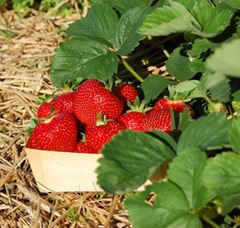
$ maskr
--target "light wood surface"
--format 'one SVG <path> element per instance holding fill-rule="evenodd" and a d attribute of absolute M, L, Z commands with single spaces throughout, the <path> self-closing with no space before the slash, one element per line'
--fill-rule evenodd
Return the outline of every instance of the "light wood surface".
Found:
<path fill-rule="evenodd" d="M 99 185 L 97 185 L 97 175 L 94 170 L 99 166 L 98 159 L 103 156 L 100 154 L 86 154 L 78 153 L 60 152 L 37 150 L 33 149 L 25 148 L 26 153 L 28 158 L 35 178 L 40 191 L 43 192 L 56 192 L 79 191 L 103 191 Z M 145 184 L 136 190 L 143 190 L 145 185 L 151 184 L 151 180 L 147 180 Z M 163 177 L 159 174 L 159 178 L 155 175 L 154 181 Z"/>

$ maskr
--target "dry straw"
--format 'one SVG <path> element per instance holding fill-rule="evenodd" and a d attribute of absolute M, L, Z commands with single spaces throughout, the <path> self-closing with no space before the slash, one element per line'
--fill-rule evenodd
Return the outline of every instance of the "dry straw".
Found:
<path fill-rule="evenodd" d="M 30 119 L 36 116 L 38 106 L 35 102 L 40 94 L 53 94 L 58 90 L 51 84 L 49 72 L 54 50 L 65 38 L 63 35 L 56 32 L 63 26 L 67 28 L 69 24 L 86 15 L 89 8 L 85 0 L 83 15 L 80 14 L 76 3 L 75 5 L 77 13 L 67 17 L 53 16 L 49 13 L 38 12 L 32 9 L 29 17 L 20 19 L 14 10 L 8 10 L 6 5 L 1 8 L 0 15 L 1 22 L 0 27 L 1 32 L 0 37 L 0 155 L 0 227 L 96 227 L 132 227 L 128 219 L 128 214 L 122 205 L 125 196 L 121 195 L 112 196 L 105 193 L 93 192 L 81 192 L 41 193 L 37 187 L 24 150 L 27 135 L 24 129 L 30 126 Z M 144 50 L 125 57 L 131 66 L 142 76 L 146 77 L 151 73 L 159 73 L 165 71 L 163 53 L 158 49 L 153 52 L 154 46 L 146 44 Z M 123 78 L 128 78 L 134 81 L 128 71 L 120 65 L 119 72 L 119 76 Z M 150 57 L 156 61 L 150 66 L 144 66 L 148 62 L 144 60 Z"/>

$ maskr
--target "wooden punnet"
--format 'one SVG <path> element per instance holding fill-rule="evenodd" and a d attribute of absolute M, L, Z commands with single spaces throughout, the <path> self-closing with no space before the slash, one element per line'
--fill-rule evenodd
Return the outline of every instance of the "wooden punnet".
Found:
<path fill-rule="evenodd" d="M 103 191 L 97 183 L 97 175 L 94 170 L 100 165 L 97 161 L 102 155 L 100 154 L 86 154 L 80 153 L 60 152 L 52 151 L 40 150 L 25 148 L 26 153 L 35 178 L 40 191 L 55 192 L 80 191 Z M 153 177 L 146 181 L 144 185 L 136 190 L 143 190 L 144 186 L 150 184 L 152 180 L 159 180 L 165 177 L 166 172 L 164 168 L 159 169 Z"/>

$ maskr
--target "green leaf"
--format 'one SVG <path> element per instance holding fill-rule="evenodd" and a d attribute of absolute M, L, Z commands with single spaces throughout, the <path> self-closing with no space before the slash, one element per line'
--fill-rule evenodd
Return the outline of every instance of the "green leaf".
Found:
<path fill-rule="evenodd" d="M 136 33 L 136 32 L 144 20 L 147 14 L 151 12 L 151 8 L 146 6 L 131 8 L 118 19 L 117 14 L 111 6 L 107 4 L 95 4 L 91 9 L 85 18 L 78 20 L 69 26 L 69 28 L 65 31 L 67 35 L 84 37 L 89 39 L 94 40 L 108 46 L 114 50 L 112 51 L 118 51 L 118 55 L 128 54 L 130 52 L 137 46 L 139 41 L 146 37 Z"/>
<path fill-rule="evenodd" d="M 151 8 L 146 6 L 141 6 L 143 7 L 136 7 L 130 10 L 129 10 L 124 14 L 123 14 L 118 23 L 117 27 L 115 28 L 116 32 L 116 36 L 115 41 L 116 45 L 114 45 L 114 49 L 117 50 L 117 54 L 120 55 L 125 55 L 131 52 L 139 43 L 139 41 L 145 38 L 145 36 L 141 35 L 136 32 L 143 22 L 146 16 L 151 12 Z"/>
<path fill-rule="evenodd" d="M 203 59 L 199 58 L 196 58 L 192 60 L 189 65 L 189 69 L 196 74 L 198 73 L 205 72 L 205 61 L 204 63 Z"/>
<path fill-rule="evenodd" d="M 165 144 L 169 146 L 168 147 L 172 149 L 173 152 L 174 150 L 174 154 L 177 150 L 177 144 L 175 140 L 168 134 L 167 134 L 160 130 L 152 129 L 151 132 L 146 132 L 146 133 L 151 135 L 151 136 L 155 137 L 161 141 Z"/>
<path fill-rule="evenodd" d="M 205 63 L 206 59 L 210 56 L 215 49 L 220 46 L 220 44 L 211 42 L 209 40 L 197 38 L 194 42 L 193 41 L 192 48 L 187 52 L 189 56 L 191 56 L 193 59 L 190 64 L 189 67 L 192 72 L 197 72 L 195 73 L 202 72 L 206 73 L 205 68 Z"/>
<path fill-rule="evenodd" d="M 216 49 L 214 54 L 209 57 L 206 62 L 206 67 L 216 72 L 235 77 L 240 77 L 240 66 L 239 62 L 240 56 L 240 39 L 236 39 L 228 43 L 224 43 L 220 48 Z"/>
<path fill-rule="evenodd" d="M 232 95 L 234 99 L 232 100 L 236 101 L 240 101 L 240 90 L 237 90 L 237 91 L 232 94 Z"/>
<path fill-rule="evenodd" d="M 187 80 L 191 78 L 196 74 L 190 70 L 189 67 L 190 62 L 189 58 L 184 52 L 183 48 L 180 46 L 176 48 L 175 48 L 173 52 L 171 54 L 169 58 L 166 62 L 166 67 L 171 76 L 174 76 L 177 80 L 182 81 L 183 81 Z"/>
<path fill-rule="evenodd" d="M 216 86 L 217 86 L 223 82 L 227 79 L 225 75 L 220 72 L 211 72 L 213 71 L 209 72 L 207 71 L 205 75 L 201 77 L 200 85 L 202 89 L 203 88 L 207 90 Z"/>
<path fill-rule="evenodd" d="M 187 8 L 191 7 L 192 3 L 189 4 L 189 0 L 185 1 L 185 2 L 184 4 L 181 0 L 180 2 L 182 3 L 177 2 L 179 1 L 172 0 L 168 0 L 171 6 L 174 6 L 172 7 L 176 8 L 181 11 L 184 15 L 188 16 L 191 21 L 192 27 L 191 32 L 194 31 L 194 27 L 201 29 L 201 26 L 200 25 L 193 16 L 190 12 L 191 12 L 191 10 Z M 188 34 L 188 31 L 185 31 L 185 33 L 187 32 Z M 196 0 L 195 2 L 194 4 L 196 4 Z M 193 8 L 195 8 L 195 5 L 194 6 Z"/>
<path fill-rule="evenodd" d="M 228 137 L 226 137 L 228 134 L 229 125 L 231 124 L 231 120 L 226 120 L 226 116 L 225 113 L 217 114 L 213 113 L 207 116 L 203 116 L 196 120 L 190 123 L 189 125 L 180 137 L 178 145 L 178 152 L 179 154 L 186 149 L 190 147 L 196 147 L 202 149 L 222 148 L 224 146 L 229 146 L 229 141 Z"/>
<path fill-rule="evenodd" d="M 63 88 L 65 83 L 69 81 L 75 81 L 76 78 L 81 77 L 85 79 L 88 78 L 95 78 L 101 80 L 105 80 L 112 77 L 113 73 L 117 72 L 118 63 L 118 59 L 116 53 L 112 53 L 107 46 L 103 45 L 100 43 L 84 38 L 76 37 L 71 39 L 67 39 L 66 42 L 60 44 L 59 48 L 55 49 L 56 53 L 53 58 L 51 69 L 51 79 L 53 83 L 56 87 Z"/>
<path fill-rule="evenodd" d="M 171 162 L 167 174 L 168 174 L 167 179 L 179 186 L 184 193 L 189 203 L 190 208 L 196 210 L 200 209 L 203 205 L 210 201 L 215 195 L 206 188 L 203 184 L 201 179 L 202 177 L 202 171 L 206 164 L 207 158 L 204 152 L 199 149 L 195 148 L 189 148 L 184 151 L 178 156 L 174 158 L 172 164 Z"/>
<path fill-rule="evenodd" d="M 199 87 L 201 86 L 198 86 L 198 87 L 190 92 L 190 94 L 188 94 L 188 98 L 202 98 L 206 97 L 206 91 L 203 89 Z"/>
<path fill-rule="evenodd" d="M 226 102 L 230 100 L 233 92 L 237 90 L 239 87 L 237 82 L 234 82 L 234 80 L 240 80 L 237 78 L 230 78 L 226 76 L 220 72 L 214 72 L 207 70 L 204 76 L 202 78 L 201 76 L 200 87 L 201 88 L 205 90 L 209 90 L 210 91 L 211 99 L 217 101 L 222 102 Z M 234 87 L 236 87 L 237 86 L 236 90 Z"/>
<path fill-rule="evenodd" d="M 198 56 L 203 52 L 205 52 L 210 49 L 213 50 L 221 45 L 218 43 L 214 43 L 210 41 L 205 39 L 198 38 L 196 39 L 195 39 L 192 45 L 192 48 L 187 52 L 193 56 Z"/>
<path fill-rule="evenodd" d="M 117 46 L 115 38 L 116 36 L 116 29 L 118 21 L 118 17 L 115 11 L 107 4 L 94 4 L 88 12 L 86 17 L 82 19 L 80 19 L 69 25 L 69 27 L 65 32 L 67 35 L 85 37 L 85 38 L 99 42 L 109 46 L 113 49 L 116 45 Z"/>
<path fill-rule="evenodd" d="M 174 2 L 176 2 L 180 3 L 185 6 L 186 9 L 190 11 L 195 5 L 197 0 L 174 0 Z"/>
<path fill-rule="evenodd" d="M 214 6 L 215 5 L 206 1 L 200 1 L 200 3 L 198 3 L 195 8 L 191 10 L 191 13 L 201 26 L 201 29 L 195 26 L 195 31 L 201 35 L 209 38 L 214 37 L 222 32 L 226 27 L 230 25 L 230 22 L 233 15 L 232 11 L 228 9 L 218 12 L 218 8 Z"/>
<path fill-rule="evenodd" d="M 181 131 L 185 130 L 188 125 L 189 125 L 191 117 L 190 116 L 190 112 L 188 108 L 186 107 L 183 112 L 184 113 L 180 113 L 180 119 L 179 124 L 177 130 L 179 131 Z"/>
<path fill-rule="evenodd" d="M 211 95 L 211 99 L 215 101 L 222 102 L 220 103 L 230 101 L 231 93 L 230 79 L 226 78 L 225 79 L 216 85 L 210 88 L 209 90 Z"/>
<path fill-rule="evenodd" d="M 239 9 L 240 9 L 240 0 L 220 0 L 223 2 L 229 5 L 234 8 Z"/>
<path fill-rule="evenodd" d="M 142 26 L 139 29 L 139 33 L 144 35 L 157 36 L 166 36 L 173 33 L 178 33 L 190 31 L 192 30 L 191 16 L 185 14 L 180 10 L 174 7 L 167 6 L 163 6 L 163 7 L 155 9 L 152 14 L 148 15 Z"/>
<path fill-rule="evenodd" d="M 238 193 L 236 194 L 228 195 L 223 197 L 222 211 L 224 215 L 225 214 L 226 214 L 230 212 L 235 208 L 240 205 L 240 193 Z"/>
<path fill-rule="evenodd" d="M 101 152 L 104 156 L 99 161 L 100 165 L 96 171 L 98 175 L 98 182 L 103 189 L 109 193 L 120 194 L 133 191 L 143 184 L 149 178 L 160 168 L 162 164 L 168 161 L 174 157 L 175 153 L 169 145 L 161 141 L 157 138 L 145 133 L 130 130 L 120 131 L 120 134 L 115 136 L 113 140 L 110 140 L 109 144 L 105 145 L 105 149 Z"/>
<path fill-rule="evenodd" d="M 2 6 L 6 1 L 7 0 L 0 0 L 0 6 Z"/>
<path fill-rule="evenodd" d="M 140 6 L 150 6 L 152 4 L 153 0 L 120 0 L 122 1 L 116 0 L 103 0 L 101 1 L 107 3 L 116 9 L 122 14 L 126 12 L 130 9 Z"/>
<path fill-rule="evenodd" d="M 144 96 L 144 100 L 146 100 L 148 102 L 158 97 L 168 86 L 169 85 L 176 85 L 177 83 L 178 82 L 171 81 L 165 78 L 160 75 L 151 75 L 145 79 L 141 86 L 142 91 L 143 89 Z"/>
<path fill-rule="evenodd" d="M 240 154 L 240 141 L 239 143 L 240 135 L 240 120 L 239 118 L 232 120 L 232 124 L 230 128 L 229 129 L 229 137 L 232 147 L 234 151 Z"/>
<path fill-rule="evenodd" d="M 204 167 L 203 175 L 203 179 L 205 186 L 213 191 L 217 194 L 224 196 L 228 196 L 234 194 L 239 194 L 240 190 L 240 156 L 237 154 L 230 152 L 223 152 L 222 154 L 218 154 L 216 157 L 209 159 L 205 168 Z"/>
<path fill-rule="evenodd" d="M 65 43 L 61 43 L 59 48 L 56 49 L 56 53 L 54 56 L 53 64 L 51 67 L 51 78 L 55 86 L 62 88 L 64 83 L 74 81 L 77 77 L 88 78 L 96 78 L 102 80 L 109 79 L 113 74 L 117 72 L 118 66 L 118 55 L 128 54 L 130 52 L 135 48 L 144 37 L 136 32 L 148 13 L 151 11 L 151 7 L 144 6 L 135 8 L 128 10 L 119 20 L 117 13 L 107 4 L 95 4 L 89 11 L 86 17 L 71 24 L 65 33 L 74 37 L 71 40 L 67 39 Z"/>
<path fill-rule="evenodd" d="M 189 214 L 189 208 L 188 203 L 183 193 L 178 187 L 173 184 L 166 182 L 159 182 L 161 183 L 154 182 L 152 186 L 147 186 L 145 192 L 140 192 L 135 195 L 131 195 L 130 197 L 125 200 L 124 204 L 128 210 L 130 215 L 130 219 L 133 223 L 133 227 L 140 228 L 152 228 L 159 227 L 170 228 L 174 227 L 195 228 L 201 228 L 202 226 L 199 218 L 197 214 Z M 152 206 L 145 202 L 150 192 L 154 192 L 156 194 L 156 198 Z"/>
<path fill-rule="evenodd" d="M 197 80 L 191 80 L 183 82 L 182 82 L 176 85 L 175 90 L 176 88 L 176 92 L 182 93 L 191 91 L 197 88 L 199 83 L 199 81 Z"/>

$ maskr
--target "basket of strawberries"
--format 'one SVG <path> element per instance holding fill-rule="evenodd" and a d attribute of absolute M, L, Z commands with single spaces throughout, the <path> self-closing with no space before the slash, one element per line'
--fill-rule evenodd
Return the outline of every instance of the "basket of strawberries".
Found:
<path fill-rule="evenodd" d="M 193 116 L 193 109 L 186 103 L 177 101 L 176 102 L 163 98 L 158 100 L 154 107 L 146 107 L 146 103 L 139 104 L 138 91 L 133 85 L 125 83 L 118 85 L 112 90 L 105 88 L 102 82 L 96 79 L 87 79 L 80 84 L 77 91 L 65 92 L 48 102 L 41 104 L 38 110 L 38 120 L 31 133 L 26 146 L 26 152 L 37 183 L 41 191 L 100 191 L 102 190 L 97 183 L 97 177 L 95 170 L 98 165 L 98 159 L 102 156 L 100 152 L 111 139 L 122 131 L 129 129 L 136 131 L 151 131 L 151 129 L 158 129 L 170 134 L 171 128 L 171 114 L 170 107 L 177 112 L 182 112 L 187 107 Z M 166 174 L 163 166 L 160 171 L 153 178 L 154 180 L 163 178 Z M 149 184 L 150 179 L 144 185 Z"/>

